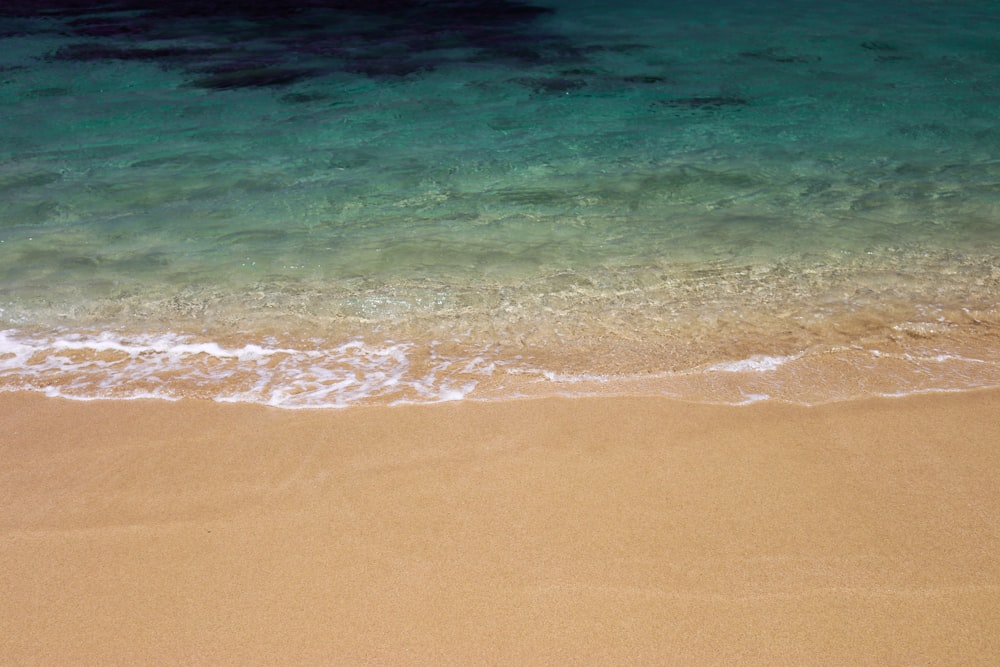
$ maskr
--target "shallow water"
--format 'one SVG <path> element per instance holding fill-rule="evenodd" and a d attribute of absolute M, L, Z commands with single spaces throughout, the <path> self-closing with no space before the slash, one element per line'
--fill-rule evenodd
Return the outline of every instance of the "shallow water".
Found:
<path fill-rule="evenodd" d="M 96 14 L 67 1 L 19 0 L 0 15 L 0 372 L 0 385 L 79 397 L 195 396 L 299 407 L 531 394 L 642 391 L 730 403 L 771 398 L 809 403 L 859 396 L 1000 386 L 1000 9 L 992 2 L 802 2 L 654 3 L 389 2 L 379 11 L 354 2 L 269 3 L 171 3 L 169 12 L 146 0 L 118 0 Z"/>

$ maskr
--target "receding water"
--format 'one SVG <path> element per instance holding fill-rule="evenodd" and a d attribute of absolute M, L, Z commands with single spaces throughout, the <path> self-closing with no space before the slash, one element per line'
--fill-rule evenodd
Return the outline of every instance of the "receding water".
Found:
<path fill-rule="evenodd" d="M 639 391 L 730 403 L 772 398 L 810 403 L 849 397 L 1000 386 L 1000 6 L 990 0 L 847 2 L 473 2 L 175 2 L 110 0 L 98 10 L 66 0 L 13 0 L 0 13 L 0 387 L 80 397 L 194 396 L 299 407 L 531 394 Z"/>

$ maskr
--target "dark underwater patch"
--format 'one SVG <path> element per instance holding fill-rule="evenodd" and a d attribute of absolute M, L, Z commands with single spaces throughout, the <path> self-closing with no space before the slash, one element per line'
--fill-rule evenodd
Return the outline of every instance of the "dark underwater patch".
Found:
<path fill-rule="evenodd" d="M 551 77 L 522 77 L 508 80 L 511 82 L 529 88 L 536 94 L 565 94 L 584 87 L 587 82 L 579 78 Z"/>
<path fill-rule="evenodd" d="M 624 83 L 633 84 L 657 84 L 666 82 L 667 78 L 663 76 L 653 75 L 629 75 L 621 77 L 621 79 Z"/>
<path fill-rule="evenodd" d="M 356 74 L 378 79 L 398 78 L 432 70 L 460 59 L 475 62 L 559 64 L 582 57 L 559 37 L 537 28 L 536 20 L 554 10 L 519 0 L 212 0 L 106 0 L 97 3 L 86 0 L 10 0 L 0 4 L 0 16 L 47 16 L 64 20 L 57 30 L 85 41 L 55 50 L 49 57 L 57 60 L 154 62 L 189 73 L 191 86 L 215 90 L 245 87 L 282 87 L 332 71 Z M 265 66 L 247 66 L 243 63 L 266 57 L 272 60 Z M 216 69 L 206 74 L 206 65 Z"/>
<path fill-rule="evenodd" d="M 758 60 L 776 63 L 789 64 L 808 64 L 820 62 L 822 60 L 820 56 L 805 54 L 801 54 L 789 53 L 784 49 L 780 47 L 772 47 L 764 49 L 740 52 L 740 57 L 747 59 Z"/>
<path fill-rule="evenodd" d="M 677 110 L 696 111 L 717 111 L 727 109 L 739 109 L 750 105 L 748 98 L 737 96 L 696 96 L 690 97 L 676 98 L 658 101 L 657 105 Z"/>
<path fill-rule="evenodd" d="M 129 17 L 115 17 L 102 16 L 98 17 L 87 17 L 74 20 L 68 24 L 75 35 L 94 37 L 106 37 L 139 36 L 148 33 L 152 27 L 148 23 L 135 20 Z"/>
<path fill-rule="evenodd" d="M 244 69 L 233 69 L 195 79 L 188 84 L 197 88 L 220 90 L 244 88 L 285 86 L 313 75 L 311 70 L 288 68 L 253 67 Z"/>
<path fill-rule="evenodd" d="M 161 62 L 207 56 L 219 52 L 218 49 L 172 47 L 155 48 L 106 46 L 88 43 L 63 46 L 48 56 L 54 60 L 85 61 L 112 60 L 135 61 L 152 61 Z"/>
<path fill-rule="evenodd" d="M 594 44 L 585 46 L 581 48 L 581 52 L 586 53 L 600 53 L 607 52 L 611 53 L 630 54 L 639 52 L 651 48 L 649 45 L 638 43 L 622 43 L 620 44 L 612 44 L 608 45 L 600 44 Z"/>
<path fill-rule="evenodd" d="M 898 50 L 898 47 L 890 43 L 882 41 L 868 41 L 861 43 L 861 47 L 867 50 L 886 52 L 893 52 Z"/>
<path fill-rule="evenodd" d="M 409 55 L 401 56 L 386 55 L 361 58 L 351 58 L 347 60 L 336 69 L 340 71 L 355 74 L 360 74 L 370 78 L 381 79 L 400 78 L 412 75 L 420 72 L 434 69 L 437 65 L 428 61 L 420 61 Z"/>

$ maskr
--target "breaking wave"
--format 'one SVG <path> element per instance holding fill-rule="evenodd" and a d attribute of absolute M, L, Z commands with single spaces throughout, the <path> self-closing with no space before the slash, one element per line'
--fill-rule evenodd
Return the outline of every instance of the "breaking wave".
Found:
<path fill-rule="evenodd" d="M 185 398 L 252 403 L 284 408 L 335 408 L 371 404 L 431 403 L 464 399 L 483 400 L 538 396 L 629 395 L 660 395 L 695 401 L 738 405 L 770 400 L 808 405 L 871 396 L 893 396 L 933 391 L 957 391 L 1000 386 L 1000 355 L 988 350 L 978 356 L 915 350 L 892 353 L 858 347 L 823 348 L 790 355 L 757 355 L 666 372 L 622 374 L 608 373 L 573 373 L 491 348 L 471 348 L 456 341 L 372 341 L 354 339 L 333 344 L 321 339 L 281 341 L 271 337 L 256 341 L 212 341 L 175 333 L 141 334 L 110 332 L 30 335 L 14 330 L 0 331 L 0 391 L 38 391 L 50 396 L 82 400 L 147 398 L 173 400 Z"/>

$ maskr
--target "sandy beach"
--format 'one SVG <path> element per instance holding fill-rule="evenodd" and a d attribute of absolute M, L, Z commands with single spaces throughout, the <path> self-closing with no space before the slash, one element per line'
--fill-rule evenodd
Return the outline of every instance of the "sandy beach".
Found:
<path fill-rule="evenodd" d="M 645 397 L 554 399 L 299 411 L 199 402 L 75 402 L 12 392 L 0 397 L 0 664 L 595 664 L 773 664 L 987 665 L 1000 659 L 1000 391 L 858 401 L 808 408 L 774 404 L 721 407 Z"/>

